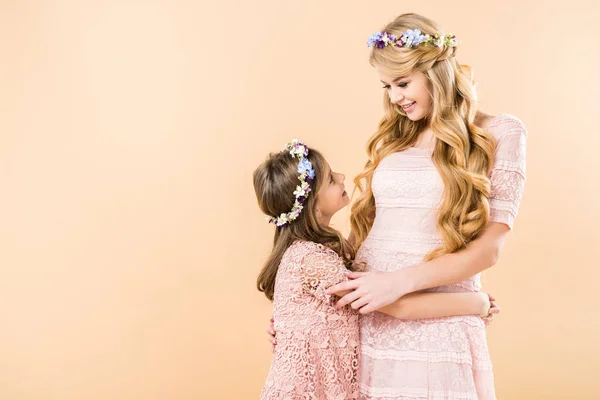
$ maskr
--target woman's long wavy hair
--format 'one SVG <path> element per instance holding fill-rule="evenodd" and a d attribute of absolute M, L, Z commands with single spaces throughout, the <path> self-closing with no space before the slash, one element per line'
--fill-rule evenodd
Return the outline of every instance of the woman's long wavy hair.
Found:
<path fill-rule="evenodd" d="M 470 69 L 463 70 L 455 58 L 456 47 L 420 46 L 413 48 L 401 48 L 389 46 L 381 49 L 374 47 L 370 56 L 370 64 L 388 76 L 402 76 L 421 72 L 427 77 L 432 102 L 431 113 L 420 121 L 411 121 L 399 106 L 391 103 L 388 94 L 384 94 L 384 114 L 377 131 L 369 140 L 367 146 L 368 160 L 363 171 L 353 180 L 359 195 L 352 207 L 351 223 L 356 249 L 365 240 L 372 226 L 375 207 L 372 185 L 374 171 L 384 157 L 412 146 L 416 143 L 419 134 L 429 126 L 435 138 L 432 159 L 443 180 L 444 190 L 437 217 L 436 227 L 443 240 L 443 245 L 429 253 L 425 259 L 430 260 L 447 253 L 455 252 L 477 237 L 487 225 L 489 218 L 489 199 L 491 187 L 489 177 L 493 163 L 495 144 L 494 137 L 474 123 L 478 115 L 475 90 Z M 418 14 L 402 14 L 382 30 L 400 37 L 407 29 L 420 29 L 422 33 L 432 35 L 443 30 L 434 22 Z"/>
<path fill-rule="evenodd" d="M 309 241 L 319 243 L 330 248 L 340 255 L 348 268 L 352 270 L 352 261 L 355 256 L 354 248 L 337 230 L 319 223 L 316 214 L 316 208 L 318 193 L 322 183 L 327 180 L 323 175 L 326 170 L 327 163 L 322 154 L 315 150 L 309 148 L 308 159 L 311 163 L 315 172 L 315 178 L 309 181 L 311 192 L 305 201 L 304 206 L 297 219 L 285 225 L 275 228 L 273 248 L 257 280 L 257 287 L 259 291 L 263 292 L 269 300 L 273 300 L 276 274 L 285 251 L 297 240 Z M 254 187 L 260 209 L 265 215 L 278 216 L 291 210 L 295 201 L 294 192 L 299 182 L 298 159 L 294 158 L 286 151 L 270 154 L 267 160 L 260 165 L 254 172 L 253 177 Z"/>

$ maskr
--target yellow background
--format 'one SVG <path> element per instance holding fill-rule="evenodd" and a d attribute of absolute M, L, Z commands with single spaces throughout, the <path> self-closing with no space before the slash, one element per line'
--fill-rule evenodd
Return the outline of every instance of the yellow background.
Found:
<path fill-rule="evenodd" d="M 255 278 L 270 248 L 273 228 L 265 222 L 256 205 L 250 173 L 267 155 L 295 137 L 323 151 L 334 168 L 352 178 L 366 161 L 364 147 L 382 115 L 380 83 L 367 61 L 366 38 L 400 13 L 414 11 L 435 19 L 462 41 L 458 60 L 474 67 L 483 110 L 494 114 L 511 112 L 528 125 L 528 179 L 519 217 L 498 265 L 484 274 L 484 287 L 498 298 L 503 311 L 488 331 L 499 399 L 600 399 L 600 359 L 598 310 L 600 194 L 598 41 L 599 5 L 581 1 L 430 1 L 402 3 L 397 1 L 116 1 L 2 1 L 0 5 L 0 296 L 0 398 L 8 400 L 257 399 L 271 360 L 265 333 L 271 306 L 255 288 Z M 334 218 L 335 226 L 347 233 L 346 209 Z"/>

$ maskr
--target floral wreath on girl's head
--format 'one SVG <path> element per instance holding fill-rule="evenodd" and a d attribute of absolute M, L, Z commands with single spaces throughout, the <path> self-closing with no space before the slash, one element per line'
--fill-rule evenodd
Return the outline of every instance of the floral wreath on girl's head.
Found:
<path fill-rule="evenodd" d="M 283 151 L 288 151 L 293 158 L 297 158 L 300 160 L 297 168 L 299 175 L 300 184 L 296 188 L 294 192 L 295 201 L 291 211 L 287 213 L 283 213 L 278 216 L 265 216 L 268 222 L 280 227 L 293 221 L 297 218 L 302 210 L 308 195 L 311 191 L 308 181 L 314 179 L 315 173 L 311 163 L 308 159 L 308 148 L 302 143 L 295 138 L 284 147 Z"/>

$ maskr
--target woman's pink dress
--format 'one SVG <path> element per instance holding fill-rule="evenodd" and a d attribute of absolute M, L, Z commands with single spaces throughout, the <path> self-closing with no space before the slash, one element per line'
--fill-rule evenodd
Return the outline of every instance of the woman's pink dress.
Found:
<path fill-rule="evenodd" d="M 361 354 L 360 385 L 361 398 L 377 400 L 402 399 L 495 399 L 494 382 L 483 320 L 476 316 L 467 316 L 408 321 L 395 319 L 379 312 L 360 317 Z M 371 231 L 359 250 L 357 258 L 366 261 L 370 270 L 391 271 L 419 264 L 425 255 L 442 244 L 441 236 L 436 230 L 436 214 L 443 190 L 442 180 L 431 159 L 431 149 L 410 148 L 386 157 L 377 168 L 372 183 L 376 206 L 376 218 Z M 511 227 L 516 216 L 525 183 L 525 150 L 526 130 L 522 122 L 508 114 L 493 118 L 487 130 L 498 140 L 491 177 L 492 189 L 490 203 L 492 221 L 504 223 Z M 434 289 L 445 292 L 477 291 L 481 288 L 478 274 L 457 284 Z"/>

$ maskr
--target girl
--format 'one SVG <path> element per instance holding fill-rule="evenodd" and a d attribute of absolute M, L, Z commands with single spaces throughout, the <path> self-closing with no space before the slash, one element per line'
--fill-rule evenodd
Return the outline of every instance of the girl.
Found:
<path fill-rule="evenodd" d="M 276 227 L 273 249 L 258 278 L 257 286 L 274 304 L 275 326 L 277 330 L 277 345 L 271 367 L 260 399 L 359 399 L 359 335 L 358 314 L 351 308 L 335 308 L 336 297 L 324 292 L 332 285 L 347 280 L 344 273 L 353 268 L 354 250 L 347 240 L 329 225 L 332 216 L 350 202 L 344 187 L 344 175 L 334 172 L 320 153 L 294 140 L 281 153 L 273 154 L 254 172 L 254 186 L 260 209 Z M 487 295 L 480 293 L 422 293 L 406 296 L 378 310 L 393 318 L 427 318 L 455 315 L 489 315 L 490 301 Z"/>
<path fill-rule="evenodd" d="M 392 303 L 408 293 L 427 289 L 438 292 L 477 292 L 480 288 L 480 272 L 496 263 L 504 241 L 515 220 L 525 182 L 525 147 L 526 129 L 521 121 L 510 115 L 491 116 L 478 112 L 473 84 L 456 60 L 457 42 L 453 35 L 447 34 L 433 21 L 415 14 L 403 14 L 372 36 L 368 43 L 372 48 L 370 59 L 384 87 L 384 116 L 367 147 L 369 159 L 363 172 L 354 180 L 361 195 L 352 207 L 351 224 L 358 252 L 356 256 L 367 264 L 369 272 L 354 272 L 349 275 L 353 280 L 333 286 L 328 293 L 351 290 L 337 304 L 342 307 L 348 304 L 360 311 L 361 349 L 361 394 L 366 399 L 495 399 L 494 382 L 483 322 L 474 316 L 429 319 L 425 321 L 405 321 L 374 311 Z"/>

